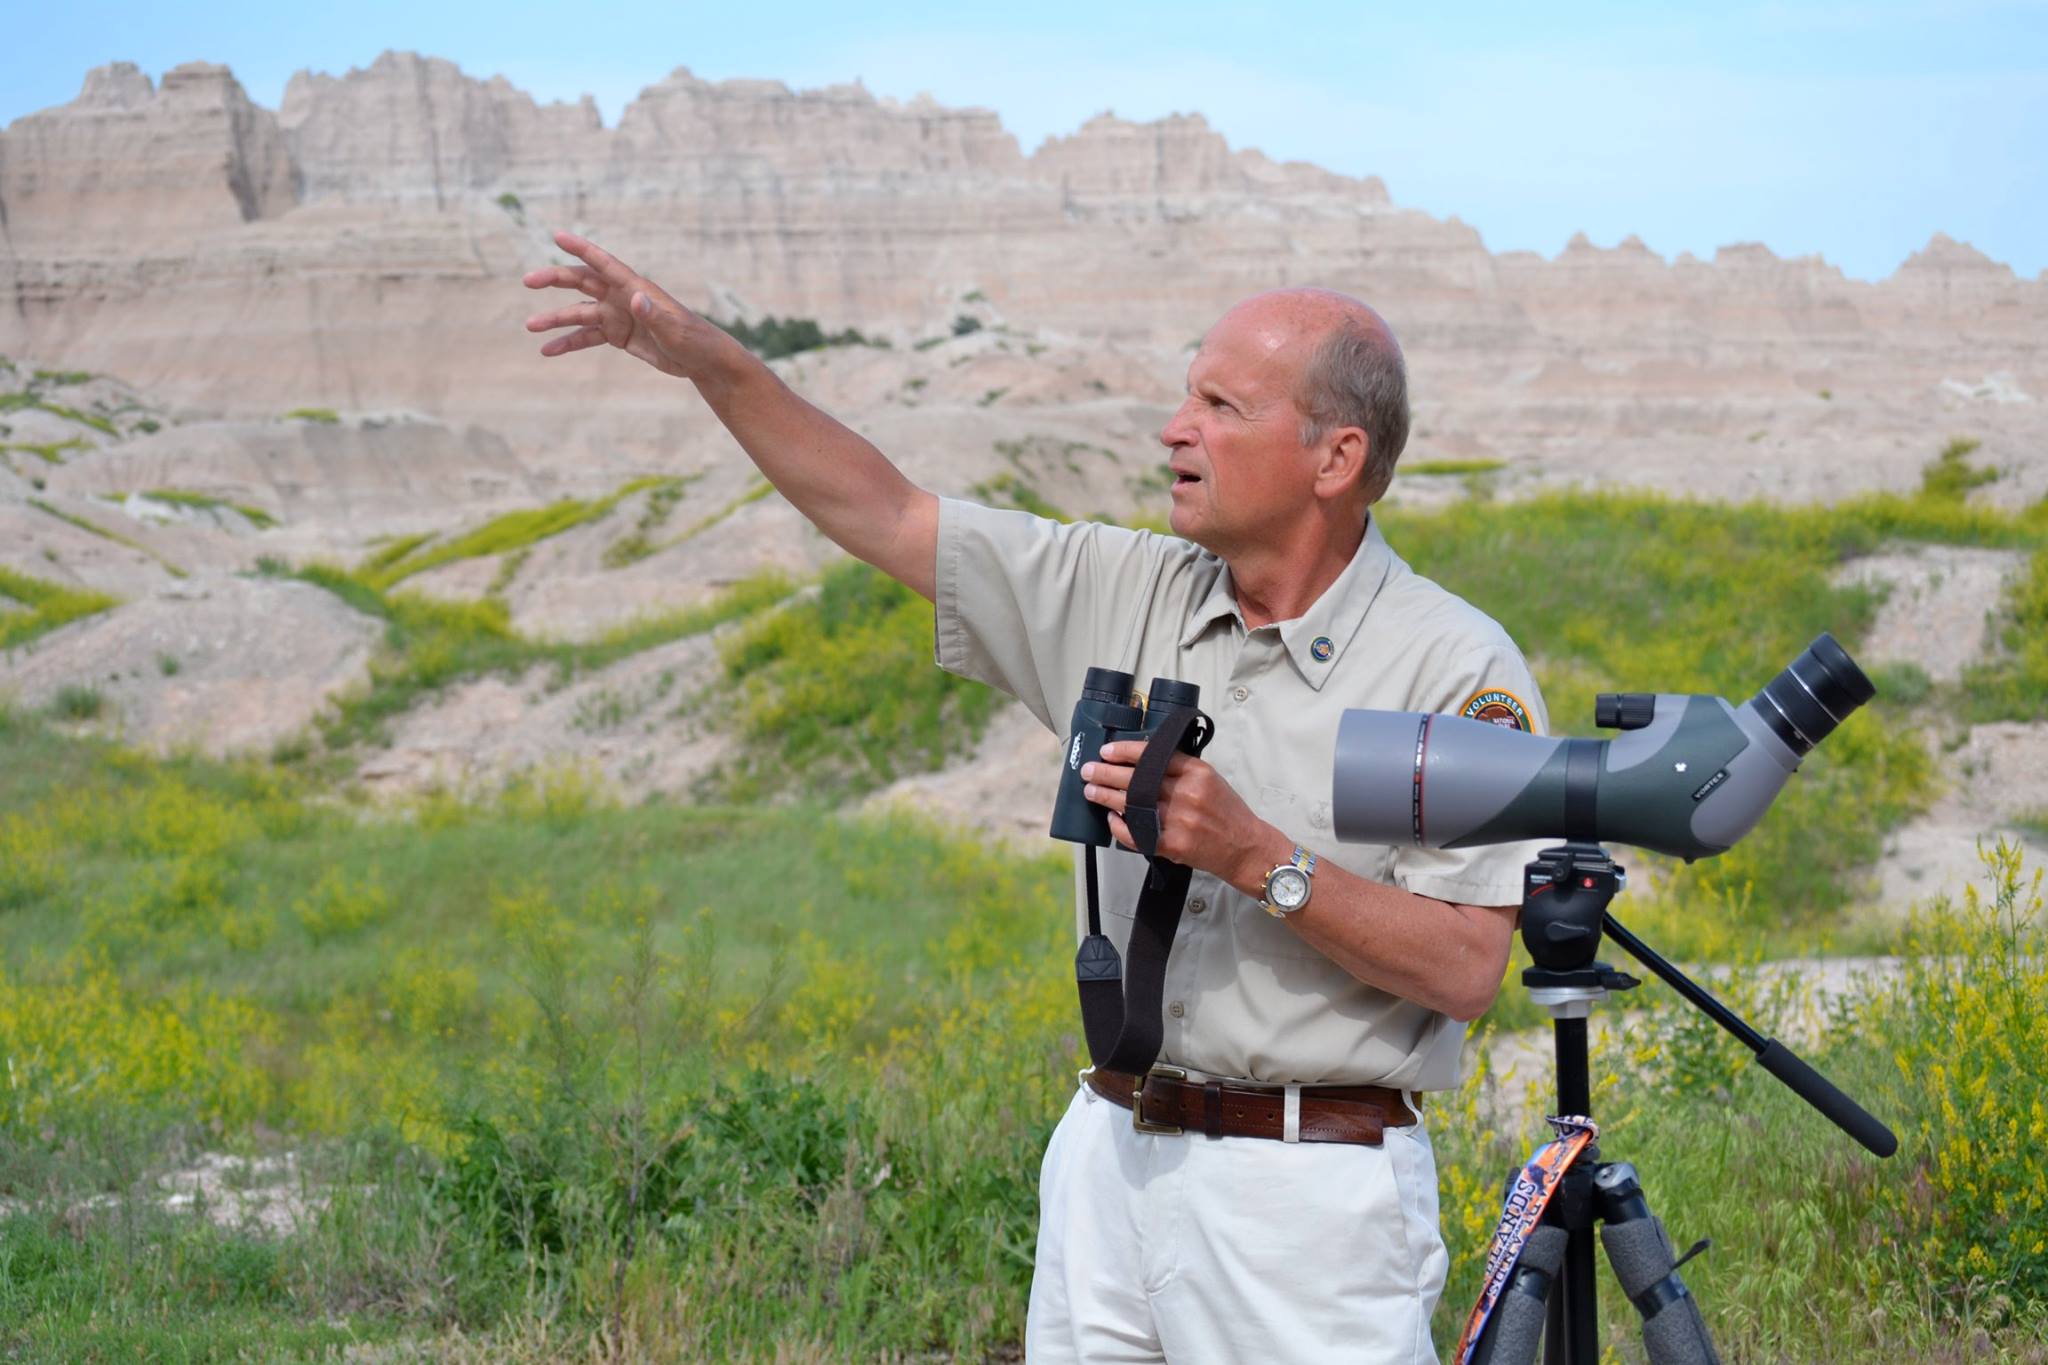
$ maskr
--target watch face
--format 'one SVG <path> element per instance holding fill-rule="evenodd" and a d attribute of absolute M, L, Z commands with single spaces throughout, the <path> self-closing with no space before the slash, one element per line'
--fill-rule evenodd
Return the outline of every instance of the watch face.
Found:
<path fill-rule="evenodd" d="M 1288 866 L 1278 869 L 1272 874 L 1269 884 L 1268 893 L 1271 904 L 1283 910 L 1295 910 L 1306 902 L 1310 887 L 1309 879 L 1299 867 Z"/>

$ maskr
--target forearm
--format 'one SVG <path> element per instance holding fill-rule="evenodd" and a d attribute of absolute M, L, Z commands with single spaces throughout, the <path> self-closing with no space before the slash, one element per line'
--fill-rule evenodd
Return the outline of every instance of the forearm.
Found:
<path fill-rule="evenodd" d="M 699 391 L 764 475 L 797 510 L 846 551 L 891 575 L 929 599 L 934 595 L 937 499 L 904 476 L 874 445 L 799 395 L 768 367 L 735 343 L 721 352 L 719 365 L 696 380 Z"/>
<path fill-rule="evenodd" d="M 1368 880 L 1326 860 L 1320 860 L 1309 903 L 1285 918 L 1291 930 L 1362 982 L 1463 1021 L 1475 1018 L 1490 1006 L 1502 981 L 1512 935 L 1512 908 L 1463 905 L 1439 900 Z M 1269 824 L 1234 866 L 1230 879 L 1239 890 L 1258 898 L 1267 870 L 1290 859 L 1294 842 Z"/>

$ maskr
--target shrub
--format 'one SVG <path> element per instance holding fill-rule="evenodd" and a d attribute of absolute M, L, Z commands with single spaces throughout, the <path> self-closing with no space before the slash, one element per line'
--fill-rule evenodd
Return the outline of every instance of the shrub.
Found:
<path fill-rule="evenodd" d="M 2048 1305 L 2048 916 L 2043 915 L 2042 870 L 2027 871 L 2021 848 L 2002 839 L 1980 852 L 1988 873 L 1986 892 L 1968 884 L 1959 903 L 1939 899 L 1915 918 L 1898 984 L 1867 1007 L 1858 1025 L 1881 1039 L 1897 1069 L 1896 1107 L 1914 1115 L 1906 1143 L 1916 1162 L 1909 1178 L 1886 1181 L 1879 1187 L 1895 1238 L 1946 1279 L 1948 1288 L 1986 1300 L 2001 1294 L 2020 1304 Z"/>
<path fill-rule="evenodd" d="M 1922 495 L 1934 498 L 1956 500 L 1963 498 L 1970 490 L 1996 481 L 1999 477 L 1997 470 L 1971 465 L 1967 457 L 1980 447 L 1981 442 L 1973 438 L 1958 437 L 1950 440 L 1936 458 L 1922 469 Z"/>
<path fill-rule="evenodd" d="M 155 999 L 127 987 L 104 965 L 78 967 L 37 983 L 0 969 L 0 1039 L 6 1039 L 11 1082 L 0 1089 L 0 1132 L 19 1142 L 103 1120 L 109 1112 L 162 1112 L 191 1118 L 245 1122 L 259 1111 L 270 1091 L 264 1075 L 245 1054 L 245 1045 L 272 1036 L 270 1018 L 246 1003 L 187 986 Z"/>
<path fill-rule="evenodd" d="M 284 421 L 299 421 L 324 425 L 335 425 L 340 423 L 341 419 L 337 411 L 330 408 L 308 407 L 299 407 L 291 410 L 284 414 Z"/>
<path fill-rule="evenodd" d="M 1997 617 L 2000 651 L 1996 658 L 1967 666 L 1962 680 L 1967 713 L 1971 720 L 2036 719 L 2048 714 L 2048 547 L 2034 552 L 2026 566 L 2008 585 Z"/>
<path fill-rule="evenodd" d="M 752 750 L 724 780 L 735 795 L 798 789 L 810 794 L 874 788 L 906 773 L 937 768 L 949 754 L 973 745 L 994 706 L 990 690 L 940 671 L 931 663 L 932 607 L 915 593 L 857 561 L 829 569 L 817 597 L 778 612 L 738 632 L 722 651 L 727 681 L 738 691 L 738 728 Z"/>
<path fill-rule="evenodd" d="M 836 333 L 827 334 L 816 320 L 807 318 L 779 319 L 771 314 L 754 324 L 742 319 L 724 321 L 714 318 L 709 320 L 763 358 L 771 360 L 825 347 L 856 345 L 876 345 L 855 329 L 849 328 Z"/>
<path fill-rule="evenodd" d="M 82 721 L 94 719 L 101 715 L 105 705 L 103 695 L 96 689 L 88 685 L 65 684 L 57 690 L 51 703 L 52 714 L 64 720 Z"/>

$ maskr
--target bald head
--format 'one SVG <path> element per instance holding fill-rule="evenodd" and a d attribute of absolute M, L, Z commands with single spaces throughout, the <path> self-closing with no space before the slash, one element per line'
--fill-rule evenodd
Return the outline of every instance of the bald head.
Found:
<path fill-rule="evenodd" d="M 1290 288 L 1258 294 L 1235 306 L 1226 317 L 1255 329 L 1275 359 L 1294 370 L 1294 401 L 1301 415 L 1300 441 L 1304 447 L 1316 444 L 1333 431 L 1354 426 L 1366 434 L 1368 454 L 1361 486 L 1368 506 L 1384 495 L 1408 436 L 1409 416 L 1404 360 L 1398 343 L 1384 319 L 1362 301 L 1335 291 L 1316 288 Z"/>

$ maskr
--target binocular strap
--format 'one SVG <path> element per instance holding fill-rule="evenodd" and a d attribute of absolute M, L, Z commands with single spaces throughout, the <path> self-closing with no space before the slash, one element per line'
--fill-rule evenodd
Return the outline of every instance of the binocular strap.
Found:
<path fill-rule="evenodd" d="M 1166 967 L 1192 877 L 1192 869 L 1155 855 L 1159 828 L 1157 801 L 1168 761 L 1177 749 L 1197 755 L 1213 733 L 1213 725 L 1198 712 L 1190 710 L 1173 715 L 1150 738 L 1128 789 L 1124 818 L 1135 843 L 1150 862 L 1127 945 L 1128 965 L 1121 961 L 1113 943 L 1101 933 L 1096 849 L 1091 845 L 1084 851 L 1089 930 L 1076 955 L 1076 977 L 1085 1035 L 1092 1063 L 1104 1069 L 1142 1075 L 1150 1070 L 1163 1044 L 1162 1000 Z"/>

